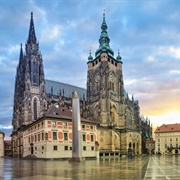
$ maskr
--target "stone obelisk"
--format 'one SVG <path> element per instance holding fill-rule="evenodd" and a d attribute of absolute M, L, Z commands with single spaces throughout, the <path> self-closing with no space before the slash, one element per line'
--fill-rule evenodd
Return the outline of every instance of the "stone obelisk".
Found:
<path fill-rule="evenodd" d="M 72 133 L 73 137 L 72 142 L 72 157 L 71 161 L 74 161 L 79 162 L 83 160 L 82 155 L 82 149 L 81 132 L 81 125 L 80 112 L 80 108 L 79 99 L 78 95 L 76 91 L 75 90 L 73 94 L 72 105 Z"/>

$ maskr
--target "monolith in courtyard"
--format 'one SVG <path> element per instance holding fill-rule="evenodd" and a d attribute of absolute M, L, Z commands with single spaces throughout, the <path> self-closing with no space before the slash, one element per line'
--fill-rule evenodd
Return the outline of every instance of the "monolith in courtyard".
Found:
<path fill-rule="evenodd" d="M 71 161 L 75 161 L 80 162 L 82 159 L 82 149 L 81 132 L 81 126 L 80 109 L 79 98 L 77 93 L 75 90 L 73 94 L 72 105 L 72 132 L 73 136 L 72 141 L 72 157 Z"/>

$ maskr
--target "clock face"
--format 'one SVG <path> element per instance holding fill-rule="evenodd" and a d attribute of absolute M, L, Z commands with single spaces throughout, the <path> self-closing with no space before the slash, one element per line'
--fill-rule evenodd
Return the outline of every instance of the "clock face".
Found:
<path fill-rule="evenodd" d="M 100 75 L 96 75 L 95 78 L 95 82 L 98 82 L 100 79 Z"/>
<path fill-rule="evenodd" d="M 114 77 L 113 74 L 110 74 L 109 78 L 111 79 L 109 80 L 113 82 L 114 81 Z"/>

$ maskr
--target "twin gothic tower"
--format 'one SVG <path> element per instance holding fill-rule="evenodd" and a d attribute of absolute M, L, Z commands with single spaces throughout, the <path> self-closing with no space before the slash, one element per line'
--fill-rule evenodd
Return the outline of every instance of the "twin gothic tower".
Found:
<path fill-rule="evenodd" d="M 101 27 L 101 34 L 99 40 L 99 47 L 95 53 L 95 59 L 91 55 L 91 51 L 88 58 L 87 89 L 87 101 L 89 109 L 89 117 L 98 122 L 101 126 L 110 127 L 108 126 L 119 128 L 119 129 L 124 128 L 136 130 L 140 127 L 140 117 L 138 101 L 134 101 L 134 97 L 130 100 L 124 88 L 123 76 L 122 69 L 122 62 L 121 57 L 119 51 L 117 57 L 114 57 L 114 53 L 109 44 L 110 43 L 110 39 L 107 32 L 107 26 L 105 18 L 105 13 L 103 16 L 103 21 Z"/>
<path fill-rule="evenodd" d="M 38 117 L 42 116 L 44 111 L 47 110 L 46 93 L 46 92 L 43 63 L 42 56 L 39 50 L 39 43 L 38 43 L 36 38 L 34 25 L 33 18 L 33 13 L 31 13 L 30 25 L 29 29 L 29 33 L 25 48 L 25 53 L 23 53 L 22 44 L 20 50 L 19 63 L 17 67 L 17 70 L 15 84 L 14 102 L 13 119 L 12 123 L 13 127 L 13 131 L 16 131 L 18 128 L 31 123 L 37 119 Z"/>
<path fill-rule="evenodd" d="M 99 40 L 99 48 L 96 50 L 94 59 L 91 54 L 91 51 L 88 59 L 87 85 L 86 94 L 86 102 L 82 105 L 86 108 L 80 108 L 84 111 L 82 114 L 96 122 L 101 126 L 106 127 L 113 127 L 121 129 L 125 128 L 129 129 L 140 130 L 140 118 L 138 101 L 134 101 L 133 96 L 131 100 L 130 100 L 124 88 L 121 57 L 119 53 L 115 59 L 114 53 L 109 44 L 111 42 L 107 32 L 107 26 L 104 13 L 101 28 L 101 34 Z M 25 53 L 23 53 L 22 44 L 20 50 L 19 63 L 17 69 L 15 85 L 14 101 L 13 120 L 12 122 L 13 126 L 13 131 L 17 131 L 20 127 L 31 123 L 41 116 L 47 111 L 49 102 L 52 98 L 47 98 L 46 88 L 42 56 L 39 50 L 39 44 L 36 38 L 32 12 L 31 14 L 29 33 L 25 48 Z"/>
<path fill-rule="evenodd" d="M 118 57 L 114 59 L 114 53 L 109 44 L 110 40 L 107 31 L 107 25 L 105 19 L 105 14 L 103 20 L 101 27 L 102 31 L 99 40 L 99 47 L 96 51 L 94 60 L 90 53 L 88 59 L 88 63 L 87 86 L 87 100 L 89 107 L 89 113 L 90 117 L 99 123 L 104 126 L 114 125 L 121 126 L 122 124 L 122 117 L 123 113 L 121 104 L 122 105 L 124 101 L 124 90 L 122 70 L 122 63 L 121 58 L 118 51 Z"/>

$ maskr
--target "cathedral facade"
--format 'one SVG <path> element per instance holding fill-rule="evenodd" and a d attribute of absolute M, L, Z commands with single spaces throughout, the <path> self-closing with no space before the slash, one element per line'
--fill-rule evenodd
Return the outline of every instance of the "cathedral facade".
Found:
<path fill-rule="evenodd" d="M 45 79 L 42 56 L 39 50 L 39 45 L 36 37 L 33 17 L 33 13 L 31 13 L 29 32 L 28 38 L 25 47 L 25 54 L 21 45 L 20 50 L 19 63 L 17 67 L 15 86 L 14 101 L 13 118 L 12 122 L 13 128 L 12 136 L 13 154 L 18 156 L 22 154 L 23 150 L 23 138 L 24 130 L 30 125 L 46 115 L 48 111 L 54 104 L 72 110 L 72 95 L 73 91 L 77 91 L 80 98 L 80 103 L 81 117 L 85 118 L 96 123 L 97 125 L 97 129 L 96 150 L 100 152 L 100 156 L 119 155 L 127 154 L 128 149 L 131 148 L 134 154 L 142 154 L 142 137 L 144 137 L 142 133 L 142 119 L 140 116 L 140 108 L 137 100 L 134 100 L 134 97 L 130 98 L 126 92 L 124 86 L 123 73 L 122 66 L 123 62 L 119 51 L 116 58 L 114 56 L 114 52 L 110 47 L 110 39 L 107 30 L 107 25 L 104 13 L 101 28 L 101 34 L 99 40 L 99 47 L 95 53 L 95 57 L 93 58 L 90 51 L 87 64 L 88 68 L 87 75 L 87 88 L 85 89 L 70 85 Z M 152 134 L 152 128 L 150 128 Z"/>

